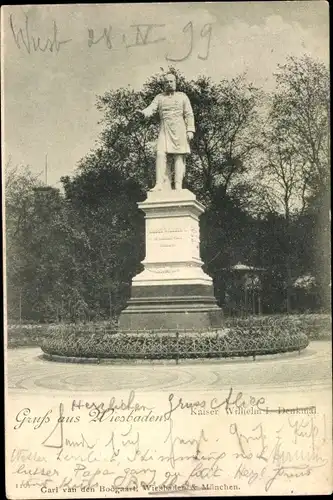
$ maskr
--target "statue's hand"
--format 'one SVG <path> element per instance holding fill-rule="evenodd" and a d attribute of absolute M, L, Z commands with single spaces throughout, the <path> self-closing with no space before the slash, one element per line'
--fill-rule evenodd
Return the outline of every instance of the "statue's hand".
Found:
<path fill-rule="evenodd" d="M 189 131 L 188 133 L 187 131 L 187 138 L 190 143 L 193 139 L 194 135 L 194 133 Z"/>

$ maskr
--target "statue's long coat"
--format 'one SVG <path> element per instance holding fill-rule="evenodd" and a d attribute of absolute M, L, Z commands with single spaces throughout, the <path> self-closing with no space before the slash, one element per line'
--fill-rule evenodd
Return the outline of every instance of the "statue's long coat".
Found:
<path fill-rule="evenodd" d="M 157 144 L 157 152 L 177 154 L 183 154 L 190 153 L 190 148 L 187 136 L 187 132 L 195 132 L 195 128 L 193 111 L 187 95 L 182 92 L 175 92 L 172 94 L 158 94 L 149 106 L 141 112 L 147 117 L 151 116 L 158 111 L 160 118 L 160 129 Z"/>

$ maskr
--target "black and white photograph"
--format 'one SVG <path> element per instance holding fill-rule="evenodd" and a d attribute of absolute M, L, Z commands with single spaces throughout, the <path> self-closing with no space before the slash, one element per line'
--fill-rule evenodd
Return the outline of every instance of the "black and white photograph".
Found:
<path fill-rule="evenodd" d="M 2 178 L 5 389 L 5 475 L 8 500 L 173 497 L 289 496 L 332 493 L 332 394 L 329 5 L 323 0 L 283 1 L 6 5 L 1 8 Z"/>

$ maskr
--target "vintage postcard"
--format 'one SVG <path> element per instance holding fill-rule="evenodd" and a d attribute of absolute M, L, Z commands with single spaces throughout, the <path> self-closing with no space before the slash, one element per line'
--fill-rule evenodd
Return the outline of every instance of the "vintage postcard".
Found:
<path fill-rule="evenodd" d="M 9 499 L 46 499 L 332 494 L 332 414 L 330 281 L 329 30 L 328 2 L 320 1 L 30 5 L 1 7 L 4 278 L 6 494 Z"/>

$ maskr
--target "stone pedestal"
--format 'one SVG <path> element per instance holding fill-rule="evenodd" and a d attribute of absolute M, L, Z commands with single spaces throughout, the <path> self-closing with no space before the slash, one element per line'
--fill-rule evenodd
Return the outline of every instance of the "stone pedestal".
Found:
<path fill-rule="evenodd" d="M 145 213 L 146 227 L 146 256 L 143 262 L 144 270 L 132 280 L 132 294 L 127 306 L 122 312 L 119 319 L 119 330 L 146 330 L 195 329 L 199 330 L 222 326 L 222 310 L 217 306 L 213 288 L 212 278 L 203 272 L 202 267 L 203 263 L 200 258 L 199 216 L 205 211 L 203 205 L 196 200 L 195 195 L 185 188 L 179 191 L 173 190 L 162 192 L 149 192 L 146 200 L 137 206 Z"/>

